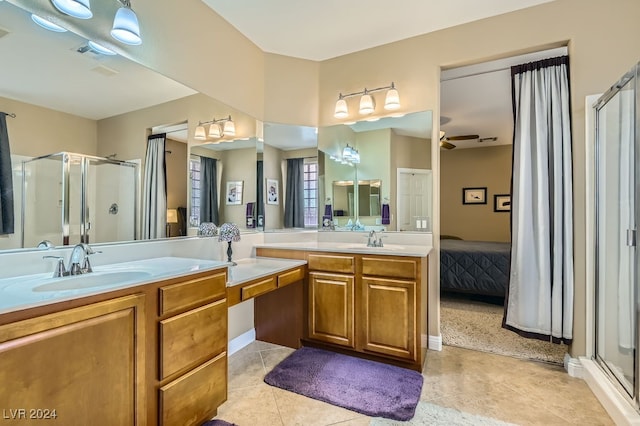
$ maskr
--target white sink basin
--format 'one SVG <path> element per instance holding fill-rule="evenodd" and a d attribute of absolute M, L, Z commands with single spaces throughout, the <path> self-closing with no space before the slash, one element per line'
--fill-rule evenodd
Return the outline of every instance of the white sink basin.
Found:
<path fill-rule="evenodd" d="M 404 250 L 405 248 L 404 246 L 392 244 L 386 244 L 382 247 L 369 247 L 365 244 L 361 243 L 362 244 L 354 243 L 350 243 L 348 244 L 341 244 L 337 246 L 338 248 L 345 249 L 367 250 L 380 251 L 395 251 Z"/>
<path fill-rule="evenodd" d="M 95 272 L 79 275 L 48 279 L 47 282 L 33 287 L 31 291 L 40 292 L 44 292 L 81 289 L 106 286 L 144 280 L 152 276 L 150 273 L 141 271 L 120 271 L 108 272 L 104 271 L 102 272 Z"/>

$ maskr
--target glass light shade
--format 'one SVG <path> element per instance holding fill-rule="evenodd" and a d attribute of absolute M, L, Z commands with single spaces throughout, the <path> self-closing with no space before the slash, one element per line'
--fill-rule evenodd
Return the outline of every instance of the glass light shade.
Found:
<path fill-rule="evenodd" d="M 348 107 L 345 99 L 339 99 L 336 103 L 334 115 L 335 118 L 346 118 L 348 115 Z"/>
<path fill-rule="evenodd" d="M 136 15 L 130 8 L 124 7 L 120 7 L 116 13 L 111 32 L 112 37 L 121 42 L 130 45 L 140 45 L 142 42 L 140 35 L 140 30 L 138 20 Z"/>
<path fill-rule="evenodd" d="M 342 157 L 346 160 L 351 160 L 352 156 L 352 152 L 351 148 L 347 145 L 343 150 Z"/>
<path fill-rule="evenodd" d="M 167 223 L 178 223 L 178 216 L 177 209 L 167 209 Z"/>
<path fill-rule="evenodd" d="M 219 138 L 223 135 L 222 134 L 220 126 L 216 123 L 212 123 L 209 128 L 208 135 L 209 137 L 214 138 Z"/>
<path fill-rule="evenodd" d="M 51 31 L 58 32 L 64 32 L 68 31 L 64 28 L 46 19 L 32 13 L 31 17 L 34 22 L 41 27 Z"/>
<path fill-rule="evenodd" d="M 395 110 L 400 108 L 400 103 L 398 91 L 394 88 L 388 90 L 386 95 L 384 109 L 387 110 Z"/>
<path fill-rule="evenodd" d="M 235 136 L 236 132 L 235 131 L 235 125 L 233 121 L 229 120 L 224 123 L 224 127 L 223 129 L 224 135 L 231 136 Z"/>
<path fill-rule="evenodd" d="M 360 156 L 358 152 L 356 151 L 353 156 L 352 154 L 352 159 L 351 161 L 355 164 L 359 164 L 360 162 Z"/>
<path fill-rule="evenodd" d="M 93 51 L 94 51 L 100 54 L 112 56 L 117 54 L 115 52 L 95 42 L 89 40 L 88 45 Z"/>
<path fill-rule="evenodd" d="M 88 19 L 92 18 L 93 14 L 90 8 L 90 4 L 89 0 L 52 0 L 53 5 L 60 11 L 66 14 L 76 18 L 83 19 Z"/>
<path fill-rule="evenodd" d="M 201 125 L 200 125 L 196 127 L 195 132 L 194 138 L 198 140 L 206 140 L 205 128 Z"/>
<path fill-rule="evenodd" d="M 361 96 L 360 103 L 359 113 L 364 115 L 373 113 L 375 109 L 375 104 L 372 96 L 367 93 Z"/>

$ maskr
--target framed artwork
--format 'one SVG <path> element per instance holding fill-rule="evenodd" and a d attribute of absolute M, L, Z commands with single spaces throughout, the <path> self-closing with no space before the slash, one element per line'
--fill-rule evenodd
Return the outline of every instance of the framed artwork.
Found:
<path fill-rule="evenodd" d="M 488 188 L 484 187 L 476 187 L 474 188 L 463 188 L 463 204 L 487 204 L 486 193 Z"/>
<path fill-rule="evenodd" d="M 279 191 L 278 193 L 279 184 L 278 180 L 274 179 L 266 179 L 266 184 L 267 204 L 274 205 L 279 205 Z"/>
<path fill-rule="evenodd" d="M 242 203 L 243 181 L 227 181 L 226 186 L 226 205 L 241 205 Z"/>
<path fill-rule="evenodd" d="M 494 212 L 511 212 L 511 199 L 510 194 L 494 194 Z"/>

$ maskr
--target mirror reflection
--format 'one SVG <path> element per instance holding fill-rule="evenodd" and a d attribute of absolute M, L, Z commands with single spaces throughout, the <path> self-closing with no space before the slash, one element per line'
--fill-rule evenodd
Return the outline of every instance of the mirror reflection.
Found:
<path fill-rule="evenodd" d="M 13 172 L 15 233 L 0 236 L 0 249 L 34 248 L 38 241 L 51 240 L 54 245 L 66 244 L 63 200 L 61 188 L 55 188 L 57 195 L 49 197 L 52 204 L 45 210 L 31 204 L 34 194 L 43 193 L 42 179 L 27 180 L 27 204 L 31 213 L 22 211 L 22 162 L 57 153 L 67 153 L 97 160 L 87 164 L 88 191 L 85 195 L 87 202 L 71 201 L 73 215 L 86 217 L 79 225 L 69 225 L 68 244 L 74 244 L 76 235 L 84 235 L 89 243 L 126 241 L 143 237 L 142 198 L 144 168 L 146 164 L 148 137 L 154 134 L 165 134 L 164 158 L 166 169 L 166 204 L 155 211 L 156 231 L 150 238 L 196 234 L 190 226 L 191 182 L 189 178 L 189 145 L 203 143 L 194 139 L 195 129 L 199 122 L 232 115 L 236 126 L 236 139 L 255 138 L 255 119 L 119 56 L 105 56 L 86 48 L 88 41 L 72 33 L 53 33 L 36 26 L 27 12 L 7 2 L 0 2 L 0 25 L 2 41 L 0 51 L 5 62 L 12 65 L 0 68 L 0 111 L 15 114 L 15 118 L 7 118 L 7 123 Z M 247 195 L 255 175 L 233 178 L 243 182 L 243 205 L 257 197 Z M 119 185 L 114 184 L 129 178 L 130 170 L 123 161 L 137 165 L 138 169 L 134 174 L 135 184 Z M 246 220 L 245 213 L 227 212 L 223 204 L 222 218 L 231 218 L 241 224 Z M 22 233 L 22 215 L 27 220 L 34 220 L 28 235 Z M 128 193 L 136 192 L 138 207 L 129 208 Z M 33 219 L 31 212 L 47 212 L 47 220 Z M 63 172 L 56 167 L 55 184 L 61 187 Z M 255 164 L 255 140 L 252 159 Z M 131 230 L 131 225 L 136 225 L 137 233 Z M 50 228 L 44 224 L 53 224 L 57 229 Z"/>
<path fill-rule="evenodd" d="M 319 192 L 327 195 L 321 199 L 325 200 L 321 209 L 324 213 L 320 220 L 323 227 L 337 230 L 356 231 L 375 229 L 383 229 L 389 231 L 431 231 L 432 200 L 431 143 L 432 117 L 431 110 L 404 115 L 400 117 L 387 117 L 374 121 L 364 121 L 319 128 L 318 143 L 321 182 Z"/>
<path fill-rule="evenodd" d="M 318 200 L 323 199 L 324 195 L 319 182 L 324 178 L 319 174 L 319 160 L 317 148 L 317 129 L 313 127 L 265 123 L 264 127 L 263 170 L 263 180 L 265 184 L 264 206 L 265 230 L 275 230 L 296 228 L 300 229 L 317 228 L 319 221 L 319 205 Z"/>

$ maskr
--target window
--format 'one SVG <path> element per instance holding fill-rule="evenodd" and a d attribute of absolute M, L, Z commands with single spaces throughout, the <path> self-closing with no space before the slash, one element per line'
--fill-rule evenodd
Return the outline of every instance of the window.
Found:
<path fill-rule="evenodd" d="M 318 227 L 318 169 L 317 158 L 307 159 L 306 158 L 303 166 L 304 176 L 304 221 L 305 227 Z"/>
<path fill-rule="evenodd" d="M 197 156 L 190 156 L 189 167 L 191 183 L 191 209 L 189 223 L 190 227 L 198 227 L 200 222 L 200 158 Z"/>

